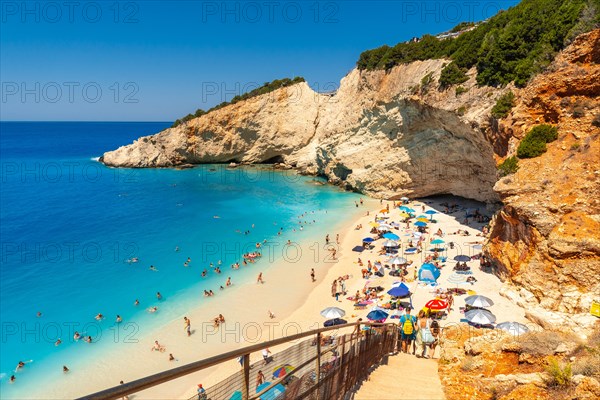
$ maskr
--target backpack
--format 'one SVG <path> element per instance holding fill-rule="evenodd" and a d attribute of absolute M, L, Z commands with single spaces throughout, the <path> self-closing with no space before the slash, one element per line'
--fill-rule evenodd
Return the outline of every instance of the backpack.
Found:
<path fill-rule="evenodd" d="M 414 325 L 411 316 L 406 316 L 402 326 L 403 333 L 406 335 L 410 335 L 412 334 L 414 330 Z"/>

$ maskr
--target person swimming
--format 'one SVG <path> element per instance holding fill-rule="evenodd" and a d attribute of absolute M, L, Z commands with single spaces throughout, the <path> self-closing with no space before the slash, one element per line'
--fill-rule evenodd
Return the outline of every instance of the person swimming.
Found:
<path fill-rule="evenodd" d="M 117 315 L 116 318 L 116 323 L 121 323 L 122 321 L 122 319 L 120 315 Z"/>
<path fill-rule="evenodd" d="M 104 320 L 104 318 L 103 314 L 99 313 L 95 316 L 95 318 L 97 321 L 101 321 L 103 318 Z"/>
<path fill-rule="evenodd" d="M 68 367 L 65 365 L 63 365 L 63 373 L 66 373 L 70 371 Z"/>
<path fill-rule="evenodd" d="M 147 308 L 149 309 L 147 311 L 151 313 L 154 313 L 158 311 L 158 307 L 154 306 L 154 307 Z"/>
<path fill-rule="evenodd" d="M 148 268 L 153 271 L 158 271 L 158 269 L 152 265 Z"/>
<path fill-rule="evenodd" d="M 76 342 L 77 341 L 81 338 L 81 336 L 78 331 L 75 331 L 73 338 Z"/>
<path fill-rule="evenodd" d="M 62 342 L 62 341 L 60 338 L 56 340 L 55 345 L 55 346 L 59 346 Z"/>
<path fill-rule="evenodd" d="M 134 306 L 138 306 L 140 303 L 138 299 L 136 299 L 134 303 Z"/>
<path fill-rule="evenodd" d="M 159 292 L 157 292 L 156 296 L 159 301 L 163 299 L 163 297 L 161 293 Z"/>

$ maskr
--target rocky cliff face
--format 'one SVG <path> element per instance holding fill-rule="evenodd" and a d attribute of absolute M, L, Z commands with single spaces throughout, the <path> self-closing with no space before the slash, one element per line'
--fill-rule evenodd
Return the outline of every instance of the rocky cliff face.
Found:
<path fill-rule="evenodd" d="M 231 105 L 155 135 L 138 139 L 132 144 L 104 154 L 102 160 L 106 165 L 118 167 L 167 167 L 189 164 L 236 161 L 247 163 L 282 162 L 295 166 L 301 173 L 325 175 L 331 182 L 377 197 L 393 198 L 405 195 L 424 196 L 440 193 L 450 193 L 489 202 L 497 201 L 498 197 L 493 190 L 496 174 L 492 146 L 484 134 L 488 125 L 487 116 L 500 92 L 492 88 L 476 88 L 473 70 L 470 80 L 462 86 L 471 90 L 457 97 L 454 88 L 441 92 L 437 90 L 437 79 L 447 60 L 429 60 L 396 67 L 389 71 L 361 72 L 356 69 L 343 79 L 337 93 L 332 96 L 315 93 L 305 82 Z"/>
<path fill-rule="evenodd" d="M 550 327 L 567 323 L 574 328 L 588 326 L 596 319 L 589 315 L 590 301 L 600 298 L 600 127 L 593 125 L 594 118 L 600 114 L 600 29 L 581 36 L 557 57 L 547 72 L 537 76 L 526 88 L 516 92 L 518 103 L 508 117 L 499 124 L 498 135 L 507 139 L 507 155 L 513 154 L 520 140 L 533 125 L 548 123 L 558 127 L 559 139 L 549 144 L 547 152 L 538 158 L 519 160 L 519 172 L 499 180 L 494 187 L 505 205 L 497 215 L 492 226 L 491 238 L 486 250 L 500 268 L 499 273 L 510 283 L 506 285 L 505 295 L 528 308 L 530 317 L 543 325 Z"/>

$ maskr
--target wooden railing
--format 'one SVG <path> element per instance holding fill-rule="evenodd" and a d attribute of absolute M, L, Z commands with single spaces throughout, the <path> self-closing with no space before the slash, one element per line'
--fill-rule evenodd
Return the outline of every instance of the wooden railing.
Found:
<path fill-rule="evenodd" d="M 359 322 L 313 330 L 254 345 L 194 362 L 82 397 L 79 399 L 117 399 L 232 360 L 239 360 L 241 365 L 240 371 L 215 385 L 207 388 L 205 398 L 209 400 L 229 399 L 252 400 L 262 397 L 279 400 L 306 398 L 320 400 L 341 399 L 367 377 L 371 369 L 378 364 L 387 355 L 396 351 L 398 339 L 397 325 L 389 323 L 381 324 Z M 280 377 L 273 376 L 268 385 L 252 391 L 251 371 L 255 376 L 262 365 L 265 369 L 269 361 L 261 361 L 250 366 L 250 355 L 268 348 L 299 341 L 305 339 L 274 355 L 278 365 L 290 365 L 292 369 Z M 332 336 L 323 334 L 345 331 L 349 333 Z"/>

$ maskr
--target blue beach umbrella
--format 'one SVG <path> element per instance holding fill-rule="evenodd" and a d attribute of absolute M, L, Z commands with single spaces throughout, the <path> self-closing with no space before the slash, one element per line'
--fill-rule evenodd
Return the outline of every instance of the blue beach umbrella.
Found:
<path fill-rule="evenodd" d="M 433 210 L 428 210 L 424 213 L 431 215 L 433 215 L 437 213 L 437 211 Z"/>
<path fill-rule="evenodd" d="M 414 213 L 415 211 L 415 210 L 409 207 L 405 206 L 400 206 L 399 209 L 408 213 Z"/>
<path fill-rule="evenodd" d="M 420 221 L 418 221 L 414 223 L 415 226 L 420 227 L 426 227 L 427 225 L 427 223 Z"/>
<path fill-rule="evenodd" d="M 466 255 L 458 255 L 454 257 L 454 260 L 460 262 L 466 262 L 471 261 L 471 257 L 470 257 Z"/>
<path fill-rule="evenodd" d="M 260 396 L 261 400 L 274 400 L 280 396 L 285 392 L 285 388 L 282 384 L 278 384 Z M 256 389 L 256 393 L 258 393 L 267 388 L 272 384 L 269 382 L 265 382 L 257 387 Z"/>
<path fill-rule="evenodd" d="M 399 238 L 399 236 L 393 233 L 389 232 L 388 232 L 383 235 L 384 238 L 392 240 L 398 240 Z"/>
<path fill-rule="evenodd" d="M 393 287 L 387 292 L 390 296 L 397 297 L 404 297 L 409 295 L 410 291 L 408 287 L 402 283 L 401 285 Z"/>
<path fill-rule="evenodd" d="M 373 311 L 372 311 L 367 314 L 367 318 L 370 320 L 378 321 L 387 319 L 389 314 L 381 310 L 375 310 Z"/>
<path fill-rule="evenodd" d="M 432 241 L 431 240 L 430 244 L 438 245 L 441 244 L 445 244 L 445 242 L 441 239 L 436 239 Z"/>
<path fill-rule="evenodd" d="M 368 243 L 370 243 L 374 241 L 374 239 L 369 237 L 365 238 L 363 238 L 362 241 Z"/>
<path fill-rule="evenodd" d="M 235 391 L 229 399 L 230 400 L 242 400 L 242 392 L 240 391 Z"/>
<path fill-rule="evenodd" d="M 346 322 L 348 321 L 341 318 L 333 318 L 335 319 L 331 319 L 324 322 L 323 325 L 325 327 L 340 325 L 348 323 Z"/>

